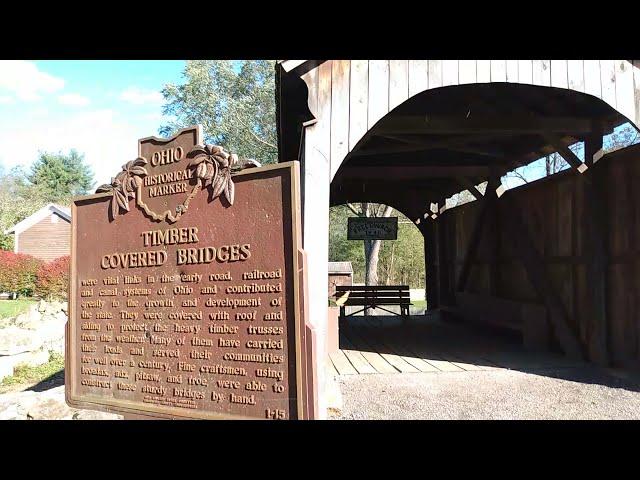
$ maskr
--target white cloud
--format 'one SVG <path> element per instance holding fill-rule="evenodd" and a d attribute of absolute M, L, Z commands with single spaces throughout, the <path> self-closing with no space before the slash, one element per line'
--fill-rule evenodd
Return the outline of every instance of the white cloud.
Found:
<path fill-rule="evenodd" d="M 65 83 L 63 79 L 46 73 L 40 70 L 34 62 L 18 60 L 6 60 L 0 62 L 0 93 L 10 95 L 24 101 L 35 101 L 41 99 L 41 94 L 52 93 L 63 88 Z"/>
<path fill-rule="evenodd" d="M 86 106 L 91 102 L 88 98 L 78 94 L 69 93 L 71 94 L 63 94 L 58 96 L 58 102 L 63 105 L 72 106 Z"/>
<path fill-rule="evenodd" d="M 164 98 L 160 92 L 151 90 L 144 90 L 137 87 L 130 87 L 121 92 L 119 98 L 122 100 L 135 105 L 151 104 L 152 105 L 162 105 Z"/>
<path fill-rule="evenodd" d="M 11 96 L 4 95 L 0 95 L 0 104 L 11 104 L 15 102 Z"/>
<path fill-rule="evenodd" d="M 147 126 L 130 123 L 126 118 L 109 108 L 99 110 L 80 111 L 73 113 L 65 112 L 58 115 L 26 115 L 22 118 L 9 120 L 0 118 L 0 144 L 4 146 L 0 153 L 0 162 L 8 169 L 17 164 L 28 166 L 38 157 L 38 151 L 67 152 L 72 148 L 84 154 L 87 162 L 93 169 L 96 186 L 107 182 L 120 171 L 122 164 L 137 157 L 137 140 L 155 133 Z"/>

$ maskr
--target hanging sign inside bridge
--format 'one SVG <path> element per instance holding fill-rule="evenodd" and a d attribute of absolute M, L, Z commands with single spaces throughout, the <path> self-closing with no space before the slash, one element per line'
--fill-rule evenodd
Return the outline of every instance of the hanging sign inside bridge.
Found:
<path fill-rule="evenodd" d="M 397 240 L 398 217 L 348 217 L 348 233 L 347 238 L 350 240 Z"/>

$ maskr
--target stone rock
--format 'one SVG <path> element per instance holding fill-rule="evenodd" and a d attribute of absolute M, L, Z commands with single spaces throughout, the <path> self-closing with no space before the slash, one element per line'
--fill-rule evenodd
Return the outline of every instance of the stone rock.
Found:
<path fill-rule="evenodd" d="M 38 310 L 37 306 L 32 306 L 28 311 L 17 316 L 13 322 L 13 324 L 21 328 L 26 329 L 33 330 L 37 329 L 43 320 L 42 314 Z"/>
<path fill-rule="evenodd" d="M 48 351 L 44 350 L 40 350 L 33 352 L 24 352 L 14 355 L 6 355 L 0 356 L 0 381 L 6 377 L 13 375 L 15 367 L 21 365 L 36 366 L 44 364 L 49 361 L 50 355 Z"/>
<path fill-rule="evenodd" d="M 14 405 L 9 405 L 6 409 L 2 410 L 0 410 L 0 420 L 18 420 L 23 418 L 18 412 L 17 405 L 13 404 Z"/>
<path fill-rule="evenodd" d="M 9 376 L 13 375 L 14 364 L 11 360 L 11 356 L 0 356 L 0 382 L 5 378 Z"/>
<path fill-rule="evenodd" d="M 42 313 L 43 312 L 46 310 L 47 306 L 47 302 L 44 300 L 40 300 L 37 305 L 37 310 Z"/>
<path fill-rule="evenodd" d="M 41 401 L 38 401 L 28 409 L 27 415 L 27 419 L 41 420 L 54 419 L 61 419 L 65 417 L 71 417 L 73 413 L 72 409 L 65 403 L 64 398 L 62 400 L 54 398 L 45 398 Z"/>
<path fill-rule="evenodd" d="M 9 419 L 58 420 L 62 419 L 69 420 L 115 420 L 124 418 L 119 415 L 87 410 L 79 410 L 66 405 L 64 385 L 43 392 L 27 391 L 10 393 L 0 396 L 0 419 Z"/>
<path fill-rule="evenodd" d="M 34 335 L 34 331 L 23 329 L 13 325 L 0 330 L 0 355 L 14 355 L 19 353 L 38 350 L 42 345 L 42 340 L 38 335 Z"/>

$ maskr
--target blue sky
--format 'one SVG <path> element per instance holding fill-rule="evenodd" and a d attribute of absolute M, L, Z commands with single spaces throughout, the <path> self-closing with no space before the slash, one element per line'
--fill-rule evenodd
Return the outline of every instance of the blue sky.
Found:
<path fill-rule="evenodd" d="M 137 139 L 158 134 L 158 130 L 163 121 L 161 110 L 163 99 L 160 91 L 166 83 L 181 83 L 185 61 L 76 61 L 0 61 L 0 166 L 6 170 L 17 165 L 29 166 L 38 157 L 38 151 L 66 152 L 73 147 L 83 154 L 95 173 L 96 185 L 109 182 L 122 165 L 137 155 Z M 544 162 L 538 162 L 520 170 L 531 180 L 544 176 Z M 502 179 L 508 189 L 521 184 L 521 180 L 512 177 Z"/>
<path fill-rule="evenodd" d="M 166 83 L 180 83 L 185 61 L 0 61 L 0 162 L 0 166 L 7 170 L 16 165 L 28 166 L 36 159 L 39 150 L 58 152 L 75 148 L 83 154 L 94 171 L 97 184 L 108 182 L 119 170 L 121 165 L 137 155 L 137 138 L 158 134 L 158 129 L 163 122 L 161 111 L 163 100 L 160 91 Z"/>

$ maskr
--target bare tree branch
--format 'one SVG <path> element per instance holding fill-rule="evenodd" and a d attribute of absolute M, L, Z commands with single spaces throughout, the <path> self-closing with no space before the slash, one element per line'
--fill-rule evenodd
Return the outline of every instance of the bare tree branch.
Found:
<path fill-rule="evenodd" d="M 350 203 L 346 203 L 347 207 L 355 214 L 358 216 L 363 216 L 363 214 L 362 213 L 357 211 L 355 207 Z"/>
<path fill-rule="evenodd" d="M 521 180 L 526 183 L 529 183 L 529 181 L 525 178 L 523 174 L 515 170 L 508 173 L 507 176 L 509 176 L 520 179 Z"/>

